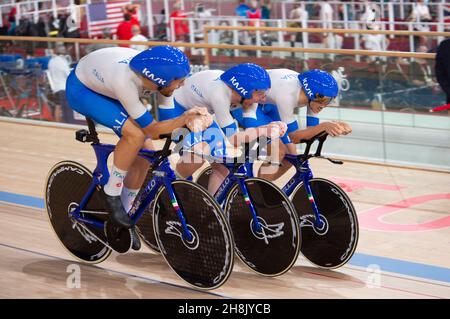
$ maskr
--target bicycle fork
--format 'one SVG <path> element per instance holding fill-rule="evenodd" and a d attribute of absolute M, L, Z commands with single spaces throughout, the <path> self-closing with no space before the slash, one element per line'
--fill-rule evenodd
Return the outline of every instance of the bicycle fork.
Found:
<path fill-rule="evenodd" d="M 247 162 L 239 168 L 237 173 L 234 173 L 234 175 L 237 179 L 237 181 L 243 195 L 245 203 L 249 208 L 252 215 L 253 225 L 253 230 L 256 232 L 261 232 L 262 228 L 258 218 L 257 212 L 250 198 L 247 186 L 245 183 L 245 177 L 253 177 L 253 163 Z"/>
<path fill-rule="evenodd" d="M 308 163 L 309 162 L 304 162 L 301 167 L 300 170 L 305 172 L 303 179 L 303 183 L 306 189 L 308 199 L 311 205 L 313 212 L 315 216 L 314 225 L 315 228 L 321 229 L 323 228 L 325 223 L 324 222 L 320 216 L 320 213 L 316 203 L 310 183 L 310 181 L 313 177 L 313 175 Z"/>

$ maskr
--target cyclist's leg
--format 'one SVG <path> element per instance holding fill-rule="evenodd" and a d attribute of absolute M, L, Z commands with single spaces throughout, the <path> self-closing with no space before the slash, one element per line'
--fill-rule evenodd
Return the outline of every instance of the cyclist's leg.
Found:
<path fill-rule="evenodd" d="M 229 174 L 229 170 L 223 165 L 219 163 L 211 163 L 212 172 L 209 178 L 208 183 L 208 191 L 212 194 L 214 195 L 217 191 L 220 186 L 228 175 Z"/>
<path fill-rule="evenodd" d="M 130 118 L 120 102 L 95 92 L 83 85 L 76 77 L 75 72 L 71 72 L 68 78 L 66 94 L 69 105 L 78 112 L 107 127 L 111 128 L 120 138 L 114 151 L 114 156 L 113 167 L 108 181 L 104 188 L 105 198 L 113 213 L 113 217 L 117 222 L 126 227 L 130 225 L 130 221 L 127 215 L 123 216 L 124 210 L 121 204 L 120 197 L 122 190 L 124 180 L 128 171 L 131 167 L 139 150 L 143 145 L 145 136 L 140 127 Z"/>
<path fill-rule="evenodd" d="M 124 187 L 122 191 L 121 196 L 122 203 L 126 211 L 130 210 L 135 199 L 146 177 L 148 171 L 150 167 L 150 163 L 145 159 L 141 157 L 137 156 L 129 170 L 125 178 L 124 183 Z M 152 139 L 146 139 L 143 148 L 149 150 L 154 150 L 155 148 L 151 140 Z"/>
<path fill-rule="evenodd" d="M 189 152 L 184 152 L 180 158 L 176 166 L 176 171 L 181 177 L 186 178 L 190 176 L 198 169 L 202 166 L 204 162 L 202 158 L 196 155 Z M 182 115 L 185 111 L 187 110 L 172 97 L 170 98 L 163 98 L 163 102 L 158 105 L 158 120 L 162 121 L 176 118 Z M 194 143 L 192 140 L 191 145 L 192 146 L 191 150 L 200 153 L 206 152 L 206 143 Z M 187 139 L 194 139 L 193 134 L 190 134 L 184 138 Z"/>
<path fill-rule="evenodd" d="M 281 163 L 277 166 L 265 162 L 260 168 L 258 174 L 259 177 L 269 180 L 275 180 L 284 174 L 292 165 L 283 158 L 288 151 L 288 147 L 286 145 L 292 144 L 286 132 L 286 134 L 279 139 L 283 142 L 276 141 L 268 146 L 268 151 L 273 161 Z M 255 116 L 251 117 L 244 116 L 242 121 L 245 128 L 250 127 L 256 127 L 268 124 L 274 121 L 281 121 L 277 106 L 272 104 L 259 104 Z"/>
<path fill-rule="evenodd" d="M 227 156 L 227 137 L 234 135 L 237 129 L 237 126 L 232 124 L 222 129 L 218 124 L 214 121 L 210 127 L 205 131 L 203 136 L 204 140 L 208 143 L 210 154 L 219 158 Z M 219 187 L 223 182 L 228 175 L 229 171 L 225 166 L 219 163 L 211 163 L 212 172 L 208 181 L 208 190 L 210 194 L 214 195 Z"/>
<path fill-rule="evenodd" d="M 183 148 L 192 150 L 196 153 L 205 154 L 210 154 L 216 156 L 222 156 L 226 155 L 226 144 L 225 137 L 221 129 L 217 123 L 214 120 L 213 123 L 204 131 L 196 133 L 192 133 L 192 132 L 185 137 L 183 143 Z M 182 157 L 177 166 L 178 173 L 184 177 L 190 176 L 198 169 L 203 166 L 204 162 L 202 158 L 196 155 L 186 152 L 185 152 Z"/>

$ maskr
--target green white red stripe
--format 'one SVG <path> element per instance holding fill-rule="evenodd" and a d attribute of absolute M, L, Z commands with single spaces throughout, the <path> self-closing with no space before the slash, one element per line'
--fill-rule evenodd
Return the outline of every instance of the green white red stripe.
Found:
<path fill-rule="evenodd" d="M 311 203 L 314 203 L 314 199 L 312 195 L 308 194 L 308 198 Z"/>
<path fill-rule="evenodd" d="M 247 205 L 250 205 L 250 200 L 247 194 L 246 196 L 244 193 L 244 199 Z"/>
<path fill-rule="evenodd" d="M 179 206 L 176 200 L 174 199 L 172 199 L 171 202 L 173 207 L 177 210 L 179 209 Z"/>

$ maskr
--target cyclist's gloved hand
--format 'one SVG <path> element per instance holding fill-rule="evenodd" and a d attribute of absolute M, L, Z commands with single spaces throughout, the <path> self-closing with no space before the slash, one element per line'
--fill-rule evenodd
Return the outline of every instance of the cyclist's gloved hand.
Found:
<path fill-rule="evenodd" d="M 281 137 L 285 135 L 287 131 L 287 128 L 288 130 L 287 124 L 282 121 L 275 121 L 270 124 L 274 124 L 278 125 L 280 131 L 279 134 L 280 134 L 279 137 Z"/>
<path fill-rule="evenodd" d="M 279 126 L 276 122 L 272 122 L 267 125 L 263 127 L 262 134 L 263 135 L 267 135 L 265 136 L 272 138 L 270 139 L 275 139 L 280 137 L 281 135 L 280 136 L 281 131 Z"/>
<path fill-rule="evenodd" d="M 329 135 L 333 137 L 337 136 L 345 134 L 344 133 L 344 131 L 341 125 L 337 122 L 324 122 L 320 124 L 319 124 L 326 132 Z"/>
<path fill-rule="evenodd" d="M 208 113 L 207 115 L 191 114 L 187 114 L 186 117 L 186 125 L 190 131 L 194 132 L 200 132 L 206 130 L 212 123 L 212 116 Z"/>
<path fill-rule="evenodd" d="M 206 116 L 209 115 L 207 108 L 203 107 L 198 107 L 196 106 L 186 111 L 185 114 L 190 115 L 195 114 L 202 115 Z"/>
<path fill-rule="evenodd" d="M 338 120 L 337 124 L 338 123 L 343 131 L 344 132 L 341 134 L 345 135 L 350 134 L 352 132 L 352 128 L 351 127 L 348 123 L 343 122 L 339 122 Z"/>

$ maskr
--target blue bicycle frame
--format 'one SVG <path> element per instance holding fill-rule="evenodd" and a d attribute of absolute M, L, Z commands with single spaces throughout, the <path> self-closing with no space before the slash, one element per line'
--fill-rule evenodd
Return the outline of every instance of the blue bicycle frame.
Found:
<path fill-rule="evenodd" d="M 224 180 L 214 196 L 216 200 L 223 210 L 228 195 L 234 185 L 238 184 L 242 192 L 245 201 L 251 212 L 255 231 L 260 232 L 262 228 L 258 219 L 256 210 L 250 198 L 245 179 L 253 176 L 253 164 L 250 160 L 248 152 L 248 147 L 246 147 L 244 163 L 237 163 L 236 158 L 232 158 L 233 162 L 228 161 L 231 158 L 224 157 L 220 158 L 216 157 L 212 157 L 215 159 L 219 159 L 223 164 L 230 172 Z"/>
<path fill-rule="evenodd" d="M 314 225 L 319 228 L 323 227 L 323 222 L 320 216 L 320 213 L 316 203 L 312 189 L 311 190 L 310 180 L 313 179 L 313 174 L 308 161 L 309 158 L 314 157 L 324 158 L 321 154 L 322 146 L 326 139 L 327 135 L 325 132 L 321 132 L 309 140 L 302 140 L 307 143 L 304 154 L 300 155 L 296 155 L 286 154 L 284 158 L 296 168 L 296 173 L 285 185 L 282 190 L 286 195 L 291 196 L 296 187 L 301 183 L 305 186 L 306 192 L 315 216 Z M 318 139 L 319 144 L 314 155 L 309 155 L 312 144 Z M 334 163 L 342 164 L 342 162 L 326 158 Z"/>
<path fill-rule="evenodd" d="M 169 148 L 171 140 L 168 136 L 163 151 L 140 150 L 138 155 L 150 162 L 151 167 L 153 167 L 153 177 L 149 183 L 144 186 L 146 194 L 131 217 L 133 225 L 135 225 L 144 212 L 147 207 L 155 197 L 161 186 L 164 185 L 168 192 L 172 205 L 176 211 L 182 225 L 184 239 L 192 240 L 192 235 L 188 229 L 184 215 L 179 205 L 172 186 L 172 183 L 176 178 L 175 174 L 170 165 L 168 158 L 170 154 Z M 93 180 L 87 192 L 84 196 L 78 207 L 70 213 L 72 217 L 78 221 L 88 224 L 100 229 L 104 229 L 104 222 L 100 222 L 87 217 L 82 217 L 81 212 L 86 205 L 93 194 L 96 188 L 106 185 L 109 178 L 109 171 L 107 165 L 108 156 L 116 149 L 114 145 L 99 143 L 97 138 L 97 142 L 91 144 L 95 152 L 97 160 L 97 165 L 93 173 Z"/>
<path fill-rule="evenodd" d="M 296 172 L 294 176 L 290 179 L 282 189 L 282 190 L 286 195 L 290 196 L 293 192 L 297 185 L 303 182 L 307 192 L 308 198 L 311 204 L 315 217 L 314 225 L 319 228 L 322 227 L 322 222 L 318 208 L 314 199 L 314 196 L 311 188 L 310 181 L 313 177 L 313 174 L 308 161 L 309 160 L 301 161 L 298 156 L 294 155 L 286 154 L 285 159 L 289 162 L 296 168 Z"/>

